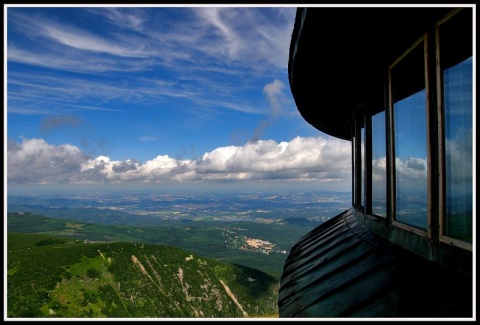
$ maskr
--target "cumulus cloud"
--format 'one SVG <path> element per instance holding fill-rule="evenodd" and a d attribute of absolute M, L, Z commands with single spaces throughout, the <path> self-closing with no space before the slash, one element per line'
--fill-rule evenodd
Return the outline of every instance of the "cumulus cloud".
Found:
<path fill-rule="evenodd" d="M 49 144 L 42 139 L 24 139 L 21 144 L 10 140 L 7 145 L 7 168 L 8 180 L 17 183 L 68 183 L 78 181 L 79 171 L 80 166 L 87 161 L 87 157 L 77 147 L 67 144 L 57 146 Z"/>
<path fill-rule="evenodd" d="M 386 157 L 381 157 L 383 158 L 376 159 L 372 161 L 372 182 L 376 183 L 377 182 L 382 183 L 386 182 Z"/>
<path fill-rule="evenodd" d="M 47 143 L 42 139 L 23 139 L 21 143 L 9 140 L 7 156 L 8 160 L 7 171 L 9 183 L 100 183 L 130 183 L 134 182 L 149 183 L 226 181 L 257 180 L 283 180 L 333 182 L 349 180 L 351 176 L 350 154 L 351 154 L 350 142 L 332 138 L 314 137 L 307 138 L 297 137 L 288 142 L 278 142 L 271 140 L 263 140 L 241 146 L 231 146 L 221 147 L 206 153 L 200 159 L 176 159 L 163 154 L 143 163 L 133 160 L 116 161 L 105 156 L 89 157 L 84 154 L 76 147 L 68 144 L 56 146 Z"/>
<path fill-rule="evenodd" d="M 20 142 L 9 140 L 7 147 L 7 178 L 9 184 L 90 184 L 135 183 L 172 183 L 243 181 L 247 180 L 258 181 L 279 180 L 327 182 L 344 182 L 349 185 L 351 177 L 351 142 L 333 138 L 315 137 L 297 137 L 288 142 L 277 142 L 273 140 L 262 140 L 248 143 L 242 146 L 230 146 L 220 147 L 205 153 L 199 159 L 182 159 L 161 155 L 145 162 L 140 162 L 133 159 L 113 160 L 106 156 L 89 157 L 78 148 L 70 144 L 52 145 L 41 139 L 24 139 Z M 398 180 L 408 185 L 423 184 L 427 181 L 427 164 L 426 159 L 411 157 L 407 159 L 396 158 L 396 171 Z M 372 178 L 373 182 L 385 182 L 386 168 L 386 158 L 372 160 L 373 173 Z M 467 166 L 468 175 L 461 174 L 457 177 L 466 178 L 471 175 L 471 164 Z"/>
<path fill-rule="evenodd" d="M 403 160 L 397 157 L 395 164 L 397 181 L 398 180 L 401 182 L 406 182 L 411 185 L 413 185 L 416 183 L 427 183 L 427 163 L 426 159 L 411 157 Z"/>
<path fill-rule="evenodd" d="M 465 191 L 465 188 L 472 188 L 473 171 L 472 140 L 472 129 L 459 129 L 452 139 L 446 139 L 445 146 L 446 173 L 447 183 L 450 188 L 461 192 Z M 427 162 L 426 158 L 417 158 L 411 157 L 404 159 L 397 157 L 395 161 L 396 167 L 396 174 L 397 180 L 405 186 L 413 188 L 426 185 L 427 180 Z M 386 156 L 372 161 L 372 182 L 382 184 L 386 184 Z"/>
<path fill-rule="evenodd" d="M 397 180 L 403 182 L 407 182 L 412 184 L 425 183 L 427 180 L 427 162 L 425 158 L 418 158 L 410 157 L 406 159 L 402 159 L 397 157 L 395 161 L 396 174 Z M 376 159 L 372 161 L 372 182 L 376 183 L 377 182 L 382 183 L 386 183 L 386 157 L 381 157 L 383 158 Z"/>
<path fill-rule="evenodd" d="M 472 129 L 459 128 L 452 139 L 446 139 L 446 154 L 447 174 L 450 182 L 457 184 L 468 183 L 472 184 L 473 166 L 472 168 L 473 158 L 472 154 L 473 152 L 473 138 Z"/>
<path fill-rule="evenodd" d="M 404 159 L 397 157 L 395 160 L 395 169 L 397 185 L 398 186 L 404 189 L 412 190 L 425 189 L 427 182 L 427 160 L 424 158 L 417 158 L 411 157 Z M 385 157 L 372 160 L 372 181 L 375 190 L 380 192 L 382 188 L 385 190 L 386 182 L 387 168 L 386 157 Z"/>

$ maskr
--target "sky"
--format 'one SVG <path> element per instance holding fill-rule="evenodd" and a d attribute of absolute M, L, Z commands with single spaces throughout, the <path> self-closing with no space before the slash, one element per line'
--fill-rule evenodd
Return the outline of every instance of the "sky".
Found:
<path fill-rule="evenodd" d="M 317 130 L 303 119 L 296 107 L 288 82 L 288 54 L 296 9 L 293 5 L 235 6 L 231 5 L 137 6 L 8 5 L 5 11 L 4 66 L 6 85 L 4 100 L 5 114 L 4 124 L 7 190 L 55 187 L 77 187 L 91 185 L 125 187 L 152 184 L 156 186 L 177 184 L 206 186 L 210 184 L 247 184 L 253 186 L 272 184 L 277 187 L 307 186 L 311 188 L 351 191 L 351 142 L 331 137 Z M 415 175 L 409 179 L 418 179 L 418 165 L 424 166 L 419 176 L 426 180 L 426 156 L 400 157 L 405 163 L 405 175 Z M 385 175 L 385 157 L 373 163 Z M 413 144 L 418 137 L 412 136 Z"/>
<path fill-rule="evenodd" d="M 166 6 L 122 7 L 26 6 L 11 5 L 6 10 L 6 36 L 5 40 L 7 75 L 6 110 L 6 138 L 8 186 L 30 187 L 34 185 L 129 184 L 151 184 L 265 181 L 274 180 L 277 184 L 296 183 L 335 183 L 331 189 L 351 190 L 350 142 L 336 139 L 319 132 L 304 120 L 296 108 L 288 83 L 288 53 L 296 9 L 293 5 L 261 6 L 196 6 L 172 7 Z"/>

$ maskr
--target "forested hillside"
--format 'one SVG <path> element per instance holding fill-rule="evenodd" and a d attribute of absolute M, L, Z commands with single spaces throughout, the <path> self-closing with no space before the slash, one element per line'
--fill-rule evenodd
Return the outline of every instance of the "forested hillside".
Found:
<path fill-rule="evenodd" d="M 95 243 L 38 234 L 25 234 L 9 232 L 7 246 L 7 317 L 65 317 L 80 318 L 87 317 L 144 318 L 169 317 L 173 318 L 194 317 L 198 318 L 223 317 L 227 318 L 256 317 L 275 317 L 277 313 L 278 279 L 260 271 L 242 266 L 223 263 L 196 255 L 172 246 L 121 242 L 109 243 Z"/>
<path fill-rule="evenodd" d="M 84 222 L 76 220 L 56 219 L 29 213 L 17 213 L 7 212 L 7 224 L 8 232 L 49 234 L 61 237 L 68 237 L 72 240 L 103 242 L 128 242 L 174 246 L 198 255 L 232 264 L 237 264 L 257 269 L 275 276 L 279 279 L 289 247 L 312 227 L 303 227 L 287 224 L 261 224 L 249 222 L 233 222 L 203 221 L 188 222 L 180 221 L 169 221 L 161 225 L 140 227 L 111 224 L 99 224 L 92 222 Z M 255 245 L 259 240 L 266 241 L 274 247 L 267 252 L 262 252 L 266 245 Z"/>

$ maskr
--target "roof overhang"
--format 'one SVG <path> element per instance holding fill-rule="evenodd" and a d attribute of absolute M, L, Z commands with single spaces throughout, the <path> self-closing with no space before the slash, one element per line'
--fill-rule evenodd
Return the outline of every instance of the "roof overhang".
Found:
<path fill-rule="evenodd" d="M 385 82 L 389 65 L 417 40 L 440 19 L 453 9 L 445 7 L 315 7 L 313 8 L 298 8 L 290 46 L 288 74 L 291 90 L 298 109 L 306 121 L 322 132 L 346 140 L 352 140 L 351 121 L 356 108 L 366 104 L 371 111 L 382 111 L 385 106 Z"/>

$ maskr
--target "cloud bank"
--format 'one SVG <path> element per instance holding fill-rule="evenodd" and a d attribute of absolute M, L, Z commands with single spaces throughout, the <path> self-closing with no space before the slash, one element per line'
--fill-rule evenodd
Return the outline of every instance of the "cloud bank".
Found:
<path fill-rule="evenodd" d="M 90 157 L 75 146 L 69 144 L 53 145 L 39 138 L 23 139 L 20 143 L 9 139 L 7 147 L 7 184 L 23 185 L 27 184 L 99 184 L 103 185 L 116 184 L 162 184 L 215 183 L 253 181 L 279 181 L 312 182 L 321 185 L 345 183 L 344 190 L 350 190 L 351 182 L 351 142 L 342 140 L 319 136 L 317 137 L 296 137 L 290 141 L 278 142 L 270 140 L 251 141 L 241 146 L 230 146 L 220 147 L 205 153 L 199 159 L 188 159 L 174 158 L 167 155 L 159 155 L 152 159 L 142 162 L 133 159 L 113 160 L 106 156 Z M 427 159 L 409 157 L 408 159 L 396 159 L 397 178 L 411 185 L 425 183 L 427 179 Z M 374 183 L 385 183 L 386 167 L 385 157 L 372 161 Z M 468 159 L 461 164 L 465 171 L 449 181 L 464 183 L 467 178 L 471 184 L 472 164 Z"/>
<path fill-rule="evenodd" d="M 242 146 L 229 146 L 216 148 L 197 159 L 176 159 L 163 154 L 145 162 L 130 159 L 124 160 L 111 160 L 108 156 L 89 157 L 78 148 L 69 144 L 53 145 L 42 139 L 24 139 L 19 143 L 15 141 L 9 141 L 7 151 L 7 178 L 9 184 L 101 184 L 124 183 L 217 182 L 250 180 L 257 181 L 280 180 L 331 182 L 349 181 L 351 176 L 351 151 L 350 142 L 332 138 L 314 137 L 297 137 L 288 142 L 278 142 L 271 140 L 264 140 L 248 143 Z"/>

